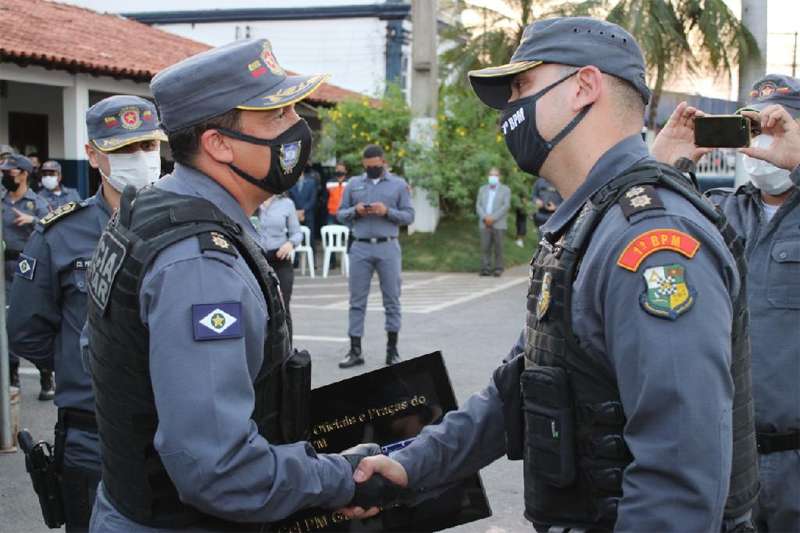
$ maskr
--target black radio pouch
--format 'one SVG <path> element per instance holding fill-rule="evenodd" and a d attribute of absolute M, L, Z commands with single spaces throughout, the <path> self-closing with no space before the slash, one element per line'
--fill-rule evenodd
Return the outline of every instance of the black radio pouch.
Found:
<path fill-rule="evenodd" d="M 562 367 L 535 366 L 524 370 L 521 375 L 521 384 L 525 430 L 525 448 L 524 455 L 526 475 L 531 475 L 556 487 L 567 487 L 573 483 L 576 475 L 575 430 L 575 420 L 568 375 Z"/>
<path fill-rule="evenodd" d="M 295 349 L 290 357 L 283 362 L 282 368 L 283 376 L 280 421 L 284 442 L 289 443 L 307 440 L 310 434 L 311 416 L 311 360 L 309 352 L 305 350 L 299 351 Z"/>
<path fill-rule="evenodd" d="M 506 443 L 506 453 L 509 460 L 522 460 L 524 455 L 524 429 L 521 386 L 521 374 L 524 368 L 524 354 L 520 354 L 510 361 L 497 368 L 492 376 L 502 401 Z"/>

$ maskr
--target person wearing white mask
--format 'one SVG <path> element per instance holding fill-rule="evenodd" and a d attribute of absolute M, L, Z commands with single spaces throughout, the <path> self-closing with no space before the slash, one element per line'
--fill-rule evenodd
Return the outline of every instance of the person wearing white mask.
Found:
<path fill-rule="evenodd" d="M 62 185 L 62 175 L 61 166 L 57 161 L 49 160 L 42 165 L 40 170 L 42 189 L 39 194 L 47 203 L 51 211 L 72 201 L 80 202 L 81 198 L 77 191 Z"/>
<path fill-rule="evenodd" d="M 751 102 L 739 112 L 750 118 L 754 134 L 750 146 L 739 150 L 744 154 L 744 166 L 750 178 L 748 183 L 736 189 L 718 189 L 709 191 L 708 196 L 725 214 L 729 222 L 743 240 L 748 266 L 747 284 L 752 354 L 752 373 L 761 493 L 752 515 L 757 530 L 771 533 L 800 531 L 800 389 L 798 382 L 800 371 L 800 217 L 800 80 L 786 76 L 772 74 L 758 81 L 750 92 Z M 703 113 L 681 103 L 657 139 L 652 152 L 658 151 L 662 162 L 674 164 L 679 156 L 696 160 L 706 151 L 693 145 L 693 118 Z"/>
<path fill-rule="evenodd" d="M 486 276 L 493 275 L 498 278 L 502 273 L 504 268 L 503 253 L 503 242 L 507 227 L 507 214 L 510 208 L 510 188 L 500 183 L 500 173 L 498 168 L 494 167 L 488 172 L 487 183 L 480 188 L 476 202 L 476 212 L 478 216 L 481 242 L 481 265 L 480 276 Z"/>
<path fill-rule="evenodd" d="M 10 349 L 13 353 L 37 363 L 53 361 L 55 368 L 55 403 L 58 408 L 55 442 L 66 531 L 86 531 L 101 474 L 100 450 L 95 417 L 95 400 L 90 376 L 81 359 L 79 337 L 87 315 L 87 273 L 94 251 L 112 213 L 119 207 L 121 192 L 127 184 L 138 188 L 159 178 L 159 144 L 166 136 L 159 128 L 155 106 L 143 98 L 120 95 L 104 99 L 88 109 L 86 117 L 89 140 L 86 150 L 91 165 L 101 171 L 102 182 L 96 194 L 82 201 L 78 198 L 54 209 L 41 219 L 21 253 L 12 289 L 7 328 Z M 43 185 L 51 190 L 49 180 L 48 162 L 43 167 Z"/>

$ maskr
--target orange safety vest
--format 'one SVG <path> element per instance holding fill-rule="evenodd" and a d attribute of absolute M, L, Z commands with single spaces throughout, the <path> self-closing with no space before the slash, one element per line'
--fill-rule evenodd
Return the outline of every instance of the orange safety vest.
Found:
<path fill-rule="evenodd" d="M 335 180 L 326 183 L 328 195 L 327 209 L 329 214 L 334 215 L 336 214 L 341 203 L 344 189 L 346 185 L 346 181 L 339 182 Z"/>

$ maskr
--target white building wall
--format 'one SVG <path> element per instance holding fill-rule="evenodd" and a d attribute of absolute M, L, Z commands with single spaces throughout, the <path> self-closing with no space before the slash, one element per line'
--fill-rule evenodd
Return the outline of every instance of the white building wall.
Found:
<path fill-rule="evenodd" d="M 301 73 L 314 73 L 323 72 L 332 74 L 331 83 L 360 93 L 378 96 L 384 92 L 386 68 L 386 22 L 378 18 L 359 18 L 289 21 L 266 21 L 155 25 L 161 29 L 214 46 L 245 38 L 268 38 L 279 61 L 284 68 Z"/>

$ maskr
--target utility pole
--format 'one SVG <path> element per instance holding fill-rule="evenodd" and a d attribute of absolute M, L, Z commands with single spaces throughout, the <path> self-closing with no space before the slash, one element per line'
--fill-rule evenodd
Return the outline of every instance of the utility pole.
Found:
<path fill-rule="evenodd" d="M 744 27 L 748 29 L 753 36 L 758 48 L 746 58 L 742 60 L 739 66 L 738 100 L 739 104 L 744 104 L 749 98 L 749 93 L 755 82 L 765 75 L 766 71 L 767 45 L 767 0 L 742 0 L 741 20 Z M 737 186 L 746 182 L 748 177 L 743 167 L 743 156 L 737 153 L 736 164 L 735 185 Z"/>
<path fill-rule="evenodd" d="M 438 68 L 437 64 L 438 46 L 438 17 L 437 0 L 412 0 L 412 42 L 411 105 L 412 119 L 410 127 L 410 140 L 426 147 L 432 147 L 435 136 L 435 127 L 438 102 Z M 414 224 L 409 228 L 409 232 L 434 232 L 438 223 L 439 215 L 438 200 L 418 185 L 412 189 L 412 200 L 416 212 Z"/>

